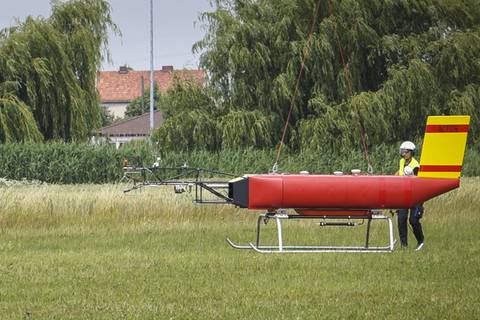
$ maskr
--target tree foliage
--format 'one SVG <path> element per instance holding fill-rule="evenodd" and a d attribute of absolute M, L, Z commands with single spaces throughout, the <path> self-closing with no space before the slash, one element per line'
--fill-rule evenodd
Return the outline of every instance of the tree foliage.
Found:
<path fill-rule="evenodd" d="M 255 111 L 273 118 L 270 124 L 274 141 L 279 141 L 282 123 L 286 120 L 303 57 L 305 64 L 297 95 L 293 99 L 293 111 L 289 126 L 289 143 L 293 148 L 342 151 L 359 147 L 362 131 L 369 146 L 395 142 L 405 139 L 413 140 L 422 137 L 426 115 L 453 114 L 468 114 L 472 116 L 470 142 L 479 141 L 480 29 L 480 7 L 477 0 L 409 0 L 401 1 L 379 0 L 366 1 L 354 0 L 277 0 L 215 0 L 216 10 L 201 15 L 207 31 L 204 39 L 195 44 L 194 50 L 203 51 L 200 64 L 208 71 L 210 84 L 216 104 L 227 110 Z M 320 5 L 310 44 L 307 48 L 310 27 L 316 13 L 316 3 Z"/>
<path fill-rule="evenodd" d="M 7 142 L 13 142 L 17 141 L 21 142 L 32 141 L 41 141 L 41 135 L 36 125 L 32 114 L 27 105 L 21 101 L 14 95 L 9 92 L 9 83 L 0 84 L 0 141 Z"/>
<path fill-rule="evenodd" d="M 146 88 L 143 93 L 143 110 L 142 107 L 142 97 L 137 97 L 132 100 L 127 106 L 125 114 L 125 117 L 131 117 L 138 116 L 144 113 L 150 112 L 150 88 Z M 159 108 L 160 98 L 160 92 L 157 84 L 154 82 L 154 110 L 157 110 Z"/>
<path fill-rule="evenodd" d="M 160 108 L 163 112 L 166 118 L 173 116 L 180 113 L 187 112 L 191 110 L 200 110 L 211 114 L 215 116 L 217 111 L 208 88 L 198 84 L 193 78 L 186 77 L 182 77 L 174 73 L 172 84 L 165 94 L 162 95 L 160 101 Z"/>
<path fill-rule="evenodd" d="M 218 108 L 212 98 L 209 88 L 200 86 L 192 79 L 183 79 L 179 77 L 175 77 L 172 85 L 167 92 L 160 97 L 160 107 L 167 121 L 154 133 L 154 140 L 165 150 L 207 150 L 253 148 L 264 148 L 272 146 L 272 116 L 266 116 L 260 110 L 242 111 L 231 109 Z"/>
<path fill-rule="evenodd" d="M 19 128 L 18 135 L 7 138 L 6 133 L 1 141 L 17 141 L 32 140 L 35 135 L 30 134 L 35 126 L 44 139 L 81 140 L 87 138 L 92 129 L 100 125 L 101 113 L 96 85 L 96 76 L 102 61 L 107 56 L 108 34 L 109 29 L 117 30 L 110 16 L 110 6 L 106 0 L 72 0 L 67 2 L 59 1 L 52 1 L 52 15 L 48 18 L 28 18 L 16 26 L 2 31 L 0 38 L 0 83 L 14 83 L 14 90 L 7 94 L 20 103 L 15 107 L 10 103 L 10 109 L 20 106 L 26 107 L 33 117 L 29 117 L 28 113 L 18 110 L 16 111 L 25 115 L 7 125 Z M 29 125 L 18 127 L 19 121 Z M 6 95 L 0 97 L 6 99 Z"/>
<path fill-rule="evenodd" d="M 253 111 L 231 111 L 219 119 L 219 135 L 221 135 L 221 147 L 224 149 L 235 149 L 258 148 L 263 148 L 272 146 L 272 119 L 262 114 L 257 110 Z"/>
<path fill-rule="evenodd" d="M 212 111 L 212 116 L 215 116 L 214 112 L 215 106 L 207 89 L 199 84 L 192 78 L 180 76 L 174 72 L 172 83 L 168 90 L 162 94 L 159 90 L 157 83 L 154 83 L 154 110 L 161 110 L 165 118 L 169 118 L 183 112 L 187 112 L 193 110 Z M 143 113 L 141 109 L 142 97 L 135 98 L 127 107 L 125 115 L 129 117 L 136 116 L 149 111 L 150 103 L 150 89 L 146 88 L 143 95 L 144 105 Z"/>
<path fill-rule="evenodd" d="M 218 144 L 217 137 L 218 130 L 216 122 L 209 114 L 199 110 L 191 110 L 182 112 L 167 119 L 164 124 L 157 129 L 153 136 L 153 140 L 156 141 L 163 150 L 167 150 L 180 151 L 184 150 L 188 151 L 199 150 L 215 150 Z"/>

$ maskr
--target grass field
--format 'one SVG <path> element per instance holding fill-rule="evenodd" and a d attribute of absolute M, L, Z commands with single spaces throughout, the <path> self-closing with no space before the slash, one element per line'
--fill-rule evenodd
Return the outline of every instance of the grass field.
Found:
<path fill-rule="evenodd" d="M 409 237 L 412 249 L 383 254 L 348 254 L 344 253 L 267 255 L 230 249 L 224 240 L 226 236 L 244 242 L 253 240 L 256 213 L 225 206 L 202 206 L 192 204 L 188 194 L 174 195 L 171 189 L 151 189 L 128 196 L 122 193 L 123 185 L 85 185 L 69 186 L 49 185 L 0 187 L 0 319 L 332 319 L 341 318 L 398 319 L 479 319 L 480 313 L 480 178 L 464 178 L 460 189 L 428 202 L 423 222 L 426 238 L 426 248 L 420 252 L 413 251 L 415 241 L 410 230 Z M 311 240 L 357 244 L 363 243 L 363 227 L 346 229 L 322 228 L 307 222 L 292 222 L 286 225 L 286 241 L 305 242 Z M 373 225 L 372 235 L 374 243 L 386 243 L 386 229 L 383 224 Z M 273 238 L 274 224 L 268 224 L 269 237 Z"/>

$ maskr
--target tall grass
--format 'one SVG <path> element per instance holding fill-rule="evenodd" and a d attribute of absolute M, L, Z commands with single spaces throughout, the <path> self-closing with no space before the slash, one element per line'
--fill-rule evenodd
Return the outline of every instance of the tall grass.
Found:
<path fill-rule="evenodd" d="M 161 152 L 147 143 L 142 142 L 128 144 L 117 151 L 112 145 L 93 146 L 82 144 L 51 143 L 47 144 L 0 144 L 0 177 L 18 180 L 39 180 L 47 182 L 68 184 L 77 183 L 107 183 L 118 182 L 123 176 L 123 160 L 127 158 L 130 165 L 150 167 L 158 156 L 162 157 L 161 165 L 167 167 L 182 166 L 186 164 L 191 167 L 197 167 L 216 170 L 241 175 L 247 173 L 265 173 L 272 169 L 273 164 L 276 154 L 274 150 L 258 150 L 254 149 L 238 150 L 225 150 L 217 153 L 205 151 L 185 152 Z M 280 171 L 293 173 L 305 170 L 316 173 L 331 173 L 338 170 L 348 172 L 352 169 L 359 168 L 366 172 L 367 166 L 363 153 L 357 151 L 336 155 L 327 153 L 301 152 L 297 153 L 285 151 L 282 155 L 279 164 Z M 397 147 L 382 145 L 370 151 L 370 160 L 376 174 L 391 174 L 397 170 L 398 162 L 398 156 Z M 463 176 L 480 176 L 480 151 L 473 147 L 466 152 Z"/>
<path fill-rule="evenodd" d="M 477 318 L 480 311 L 478 296 L 480 289 L 480 240 L 478 234 L 480 199 L 480 178 L 464 178 L 460 189 L 427 202 L 423 224 L 426 236 L 426 249 L 417 253 L 412 249 L 385 254 L 326 254 L 264 255 L 230 249 L 224 241 L 226 235 L 243 242 L 253 240 L 256 213 L 227 206 L 201 206 L 193 204 L 188 194 L 173 196 L 171 188 L 154 188 L 128 195 L 122 193 L 123 185 L 52 185 L 0 187 L 0 314 L 2 319 L 264 319 L 372 318 L 401 319 L 472 319 Z M 347 229 L 323 228 L 304 222 L 285 223 L 285 241 L 308 242 L 315 241 L 363 244 L 364 227 Z M 373 223 L 372 242 L 385 242 L 385 226 Z M 269 223 L 266 227 L 266 237 L 272 240 L 275 228 Z"/>

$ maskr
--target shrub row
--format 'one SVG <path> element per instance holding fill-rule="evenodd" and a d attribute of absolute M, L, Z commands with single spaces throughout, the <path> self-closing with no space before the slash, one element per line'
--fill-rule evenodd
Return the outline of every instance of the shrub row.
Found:
<path fill-rule="evenodd" d="M 94 146 L 83 144 L 47 143 L 49 144 L 6 144 L 0 145 L 0 178 L 4 178 L 16 180 L 37 180 L 53 183 L 73 184 L 80 183 L 109 183 L 119 181 L 123 175 L 123 162 L 126 157 L 130 165 L 139 166 L 151 166 L 157 157 L 161 157 L 160 165 L 166 167 L 189 166 L 216 170 L 240 175 L 246 173 L 264 173 L 271 170 L 277 153 L 273 150 L 257 150 L 253 149 L 224 151 L 218 153 L 199 151 L 189 153 L 183 152 L 171 152 L 163 153 L 146 143 L 130 143 L 118 150 L 110 145 Z M 287 172 L 292 173 L 304 170 L 317 173 L 330 173 L 337 170 L 347 172 L 355 168 L 366 171 L 367 167 L 363 152 L 353 151 L 345 154 L 335 155 L 320 152 L 316 153 L 308 152 L 299 153 L 287 152 L 283 153 L 279 162 L 279 172 Z M 376 174 L 392 174 L 397 170 L 398 158 L 397 146 L 384 146 L 369 151 L 369 158 Z M 463 176 L 480 176 L 480 151 L 476 148 L 471 148 L 466 153 L 463 172 Z"/>

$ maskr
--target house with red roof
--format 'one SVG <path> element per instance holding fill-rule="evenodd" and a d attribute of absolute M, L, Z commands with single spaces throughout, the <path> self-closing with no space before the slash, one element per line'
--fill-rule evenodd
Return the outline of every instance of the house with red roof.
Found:
<path fill-rule="evenodd" d="M 150 71 L 135 71 L 130 69 L 126 66 L 121 66 L 118 71 L 102 71 L 97 74 L 97 89 L 99 93 L 102 106 L 112 115 L 116 118 L 123 118 L 128 104 L 134 99 L 141 96 L 143 91 L 150 87 Z M 132 140 L 144 139 L 150 136 L 150 113 L 147 112 L 139 116 L 118 121 L 109 126 L 101 128 L 99 132 L 99 140 L 106 139 L 118 147 Z M 201 70 L 174 70 L 172 66 L 163 66 L 161 70 L 154 70 L 154 80 L 161 93 L 166 92 L 171 86 L 176 75 L 182 79 L 191 79 L 196 82 L 201 87 L 204 83 L 204 72 Z M 154 111 L 154 128 L 158 128 L 164 121 L 161 111 Z M 96 142 L 95 136 L 92 141 Z"/>
<path fill-rule="evenodd" d="M 142 86 L 145 90 L 150 87 L 150 71 L 137 71 L 131 70 L 126 66 L 121 66 L 118 71 L 99 71 L 97 78 L 97 89 L 99 93 L 102 106 L 108 110 L 110 114 L 118 118 L 123 118 L 125 114 L 126 108 L 133 99 L 142 96 Z M 205 74 L 203 70 L 174 70 L 173 66 L 163 66 L 161 70 L 154 70 L 154 80 L 162 93 L 167 91 L 172 84 L 175 75 L 183 79 L 192 79 L 200 85 L 204 84 Z"/>

